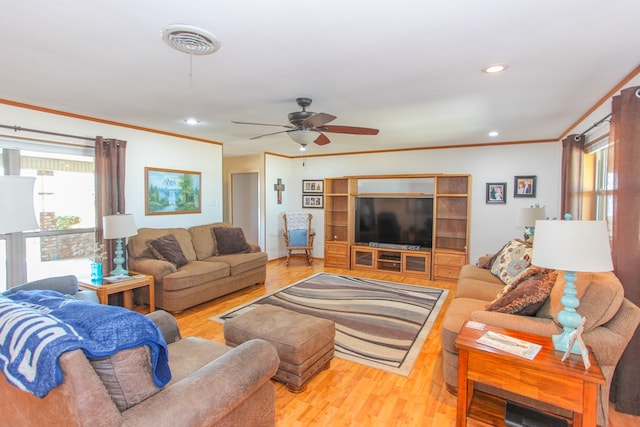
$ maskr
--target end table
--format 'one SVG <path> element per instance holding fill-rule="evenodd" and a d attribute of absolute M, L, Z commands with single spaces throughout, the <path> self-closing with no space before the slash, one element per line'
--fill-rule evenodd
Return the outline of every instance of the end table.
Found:
<path fill-rule="evenodd" d="M 103 284 L 95 284 L 91 283 L 90 279 L 82 278 L 78 280 L 78 286 L 82 289 L 95 291 L 101 304 L 108 304 L 108 296 L 114 294 L 122 292 L 124 305 L 128 309 L 133 309 L 133 290 L 146 286 L 149 288 L 149 312 L 155 311 L 155 299 L 154 280 L 152 276 L 130 271 L 130 278 L 109 283 L 108 278 L 103 279 Z"/>

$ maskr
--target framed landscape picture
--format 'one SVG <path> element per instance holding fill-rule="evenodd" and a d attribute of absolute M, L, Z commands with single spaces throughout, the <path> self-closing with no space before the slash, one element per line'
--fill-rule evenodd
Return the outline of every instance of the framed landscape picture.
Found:
<path fill-rule="evenodd" d="M 506 190 L 507 183 L 486 183 L 486 204 L 506 204 Z"/>
<path fill-rule="evenodd" d="M 303 193 L 323 193 L 323 180 L 304 180 L 302 181 L 303 185 Z"/>
<path fill-rule="evenodd" d="M 536 197 L 536 184 L 537 176 L 514 176 L 514 197 Z"/>
<path fill-rule="evenodd" d="M 323 196 L 321 195 L 303 195 L 302 198 L 302 207 L 305 208 L 323 208 Z"/>
<path fill-rule="evenodd" d="M 196 213 L 201 213 L 201 172 L 167 169 L 162 169 L 145 167 L 145 215 L 189 214 Z"/>

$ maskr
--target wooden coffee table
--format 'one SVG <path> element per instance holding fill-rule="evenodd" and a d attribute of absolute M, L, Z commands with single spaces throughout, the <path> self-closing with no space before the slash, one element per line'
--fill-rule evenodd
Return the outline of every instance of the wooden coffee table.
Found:
<path fill-rule="evenodd" d="M 95 291 L 101 304 L 108 304 L 108 296 L 112 294 L 123 292 L 123 301 L 125 308 L 133 309 L 133 290 L 146 286 L 149 288 L 149 312 L 155 311 L 155 301 L 154 280 L 152 276 L 130 271 L 131 278 L 111 283 L 103 279 L 103 283 L 99 285 L 91 283 L 89 279 L 79 279 L 78 284 L 79 288 Z"/>
<path fill-rule="evenodd" d="M 561 361 L 563 353 L 554 349 L 551 338 L 494 327 L 487 325 L 484 330 L 477 330 L 464 326 L 455 341 L 459 352 L 458 369 L 458 388 L 456 426 L 466 426 L 468 418 L 477 419 L 499 426 L 504 424 L 504 400 L 481 392 L 474 393 L 474 386 L 476 382 L 485 384 L 563 408 L 573 412 L 573 427 L 596 426 L 597 410 L 598 386 L 605 384 L 605 379 L 594 356 L 590 353 L 591 368 L 585 370 L 581 356 L 572 354 L 565 362 Z M 478 343 L 477 339 L 489 330 L 540 345 L 542 349 L 532 361 Z M 487 409 L 493 407 L 495 413 Z"/>

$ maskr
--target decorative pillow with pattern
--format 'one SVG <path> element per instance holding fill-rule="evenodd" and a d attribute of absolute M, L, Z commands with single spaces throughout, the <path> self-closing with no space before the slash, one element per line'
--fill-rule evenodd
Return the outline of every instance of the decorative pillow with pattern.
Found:
<path fill-rule="evenodd" d="M 535 315 L 548 298 L 556 281 L 557 273 L 555 270 L 549 270 L 538 267 L 532 267 L 524 274 L 510 285 L 506 286 L 497 297 L 485 310 L 489 311 L 530 316 Z"/>
<path fill-rule="evenodd" d="M 178 267 L 180 267 L 187 264 L 188 262 L 175 236 L 171 235 L 167 235 L 157 239 L 148 241 L 147 244 L 149 248 L 156 258 L 161 260 L 170 262 Z"/>
<path fill-rule="evenodd" d="M 213 227 L 212 231 L 217 242 L 217 254 L 222 255 L 238 253 L 246 253 L 251 251 L 251 249 L 247 242 L 242 229 L 238 227 Z"/>
<path fill-rule="evenodd" d="M 521 275 L 523 274 L 530 265 L 532 249 L 531 245 L 515 239 L 507 243 L 496 256 L 491 267 L 491 273 L 493 274 L 506 284 L 509 285 Z"/>

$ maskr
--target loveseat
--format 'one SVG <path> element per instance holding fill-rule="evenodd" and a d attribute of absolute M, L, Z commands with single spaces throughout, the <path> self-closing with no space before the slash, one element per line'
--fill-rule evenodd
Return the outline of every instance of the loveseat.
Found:
<path fill-rule="evenodd" d="M 80 349 L 63 353 L 59 359 L 62 375 L 62 383 L 40 398 L 9 383 L 4 375 L 0 375 L 0 425 L 9 427 L 26 426 L 83 426 L 90 427 L 133 426 L 137 427 L 224 426 L 250 425 L 255 426 L 275 426 L 275 391 L 270 379 L 278 370 L 279 360 L 275 347 L 263 340 L 253 340 L 235 348 L 194 337 L 181 338 L 177 324 L 173 316 L 163 311 L 157 311 L 148 315 L 158 326 L 168 344 L 169 363 L 172 380 L 162 388 L 157 387 L 152 378 L 148 346 L 141 346 L 122 350 L 109 357 L 89 360 Z"/>
<path fill-rule="evenodd" d="M 456 337 L 466 322 L 471 320 L 489 325 L 550 337 L 562 331 L 556 318 L 562 307 L 560 300 L 564 293 L 564 272 L 548 272 L 546 279 L 553 280 L 548 297 L 538 298 L 534 303 L 538 306 L 531 310 L 531 294 L 521 293 L 522 299 L 514 305 L 514 296 L 503 307 L 517 308 L 508 311 L 528 311 L 528 315 L 486 310 L 489 305 L 496 309 L 499 294 L 507 285 L 490 268 L 493 263 L 489 257 L 481 257 L 477 266 L 465 265 L 461 270 L 454 297 L 444 316 L 441 332 L 444 377 L 448 390 L 455 394 L 457 387 L 458 365 L 458 352 L 455 346 Z M 624 297 L 623 287 L 615 274 L 609 273 L 577 273 L 576 286 L 581 305 L 576 309 L 586 320 L 583 338 L 594 354 L 605 377 L 607 383 L 599 388 L 597 422 L 600 426 L 607 426 L 609 390 L 616 365 L 640 321 L 640 309 Z M 478 383 L 476 388 L 515 402 L 564 416 L 571 416 L 567 411 Z M 526 270 L 528 263 L 526 258 L 521 267 Z M 541 276 L 537 270 L 535 277 L 539 280 Z M 524 283 L 531 284 L 525 280 L 515 290 Z"/>
<path fill-rule="evenodd" d="M 266 276 L 267 255 L 255 244 L 246 242 L 242 230 L 227 223 L 215 223 L 187 228 L 140 228 L 136 236 L 131 237 L 128 242 L 129 270 L 153 276 L 155 285 L 155 305 L 167 311 L 175 313 L 250 286 L 264 283 Z M 148 302 L 148 293 L 145 287 L 136 295 L 144 302 Z"/>

